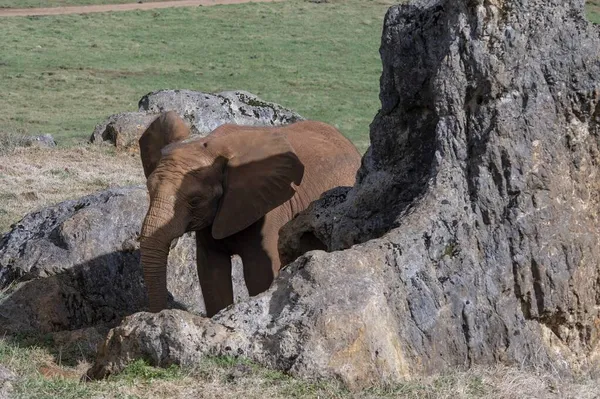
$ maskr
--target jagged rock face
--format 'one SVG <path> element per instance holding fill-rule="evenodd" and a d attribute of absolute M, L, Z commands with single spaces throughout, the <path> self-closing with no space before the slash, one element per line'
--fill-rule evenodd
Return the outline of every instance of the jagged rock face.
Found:
<path fill-rule="evenodd" d="M 148 207 L 148 197 L 144 186 L 109 190 L 75 200 L 67 201 L 28 215 L 0 240 L 0 289 L 4 289 L 0 298 L 0 330 L 7 332 L 47 332 L 78 329 L 99 324 L 115 324 L 124 316 L 144 309 L 146 301 L 141 267 L 139 261 L 139 245 L 137 241 L 143 219 Z M 197 276 L 195 258 L 195 239 L 188 233 L 172 244 L 168 270 L 168 286 L 172 297 L 170 305 L 204 314 L 204 304 Z M 237 301 L 248 297 L 244 286 L 241 262 L 238 257 L 234 263 L 234 283 Z"/>
<path fill-rule="evenodd" d="M 438 312 L 450 305 L 456 318 L 447 320 L 440 313 L 431 327 L 423 328 L 424 348 L 429 353 L 435 340 L 431 332 L 462 329 L 464 338 L 457 340 L 452 363 L 458 363 L 463 354 L 467 364 L 508 360 L 541 364 L 544 351 L 552 359 L 554 350 L 581 366 L 598 350 L 600 289 L 598 195 L 600 185 L 597 117 L 600 94 L 599 40 L 597 30 L 584 19 L 584 1 L 485 2 L 445 2 L 440 10 L 436 5 L 391 9 L 386 22 L 381 53 L 385 65 L 382 80 L 382 110 L 373 124 L 371 148 L 356 195 L 358 199 L 371 178 L 383 170 L 395 177 L 387 192 L 391 194 L 399 182 L 415 194 L 408 207 L 398 202 L 392 225 L 399 228 L 386 238 L 400 247 L 393 264 L 416 265 L 411 253 L 420 247 L 419 276 L 406 298 L 431 298 Z M 412 181 L 403 178 L 394 159 L 410 159 L 408 152 L 422 155 L 402 170 L 424 170 Z M 421 21 L 420 32 L 412 37 L 417 52 L 402 52 L 414 21 Z M 351 234 L 361 242 L 379 228 L 368 224 Z M 406 141 L 398 134 L 392 147 L 388 141 L 389 131 L 410 132 Z M 424 228 L 413 236 L 406 233 L 419 222 Z M 369 209 L 389 213 L 389 208 L 372 205 Z M 389 148 L 401 148 L 406 145 L 409 151 L 390 153 Z M 430 73 L 417 72 L 406 74 L 420 65 Z M 437 363 L 432 352 L 427 363 Z M 543 350 L 535 349 L 540 338 Z M 424 283 L 428 290 L 417 288 Z"/>
<path fill-rule="evenodd" d="M 198 354 L 240 354 L 302 376 L 337 376 L 354 387 L 457 367 L 505 362 L 564 371 L 597 370 L 599 362 L 600 259 L 598 237 L 598 124 L 600 91 L 599 32 L 585 20 L 583 1 L 513 0 L 429 0 L 392 7 L 386 17 L 382 40 L 381 110 L 371 126 L 371 146 L 363 160 L 357 184 L 349 193 L 329 193 L 295 221 L 299 235 L 311 234 L 316 245 L 338 253 L 311 252 L 298 258 L 269 292 L 221 312 L 209 324 L 170 329 L 171 344 L 163 340 L 165 347 L 180 345 L 190 328 L 213 343 L 207 347 L 187 349 Z M 167 310 L 158 315 L 137 314 L 111 333 L 92 372 L 98 376 L 120 370 L 123 359 L 142 355 L 163 365 L 156 345 L 136 345 L 144 336 L 133 326 L 151 323 L 161 324 L 174 315 Z M 290 234 L 279 247 L 288 248 L 292 258 L 307 246 L 298 235 Z M 166 363 L 181 362 L 190 355 L 170 357 Z"/>
<path fill-rule="evenodd" d="M 221 125 L 228 123 L 251 126 L 275 126 L 288 124 L 305 119 L 295 112 L 274 103 L 265 101 L 251 93 L 243 91 L 228 91 L 214 94 L 188 90 L 160 90 L 155 92 L 149 93 L 140 99 L 138 112 L 128 112 L 112 115 L 102 123 L 97 125 L 90 139 L 92 143 L 111 143 L 119 149 L 130 149 L 134 151 L 138 149 L 138 140 L 149 125 L 161 112 L 174 110 L 190 125 L 192 135 L 205 136 Z"/>
<path fill-rule="evenodd" d="M 339 249 L 380 236 L 395 249 L 389 253 L 389 265 L 399 271 L 402 283 L 394 296 L 412 308 L 408 323 L 417 327 L 413 342 L 407 341 L 427 371 L 449 364 L 489 363 L 500 360 L 547 365 L 558 351 L 573 367 L 582 366 L 597 355 L 599 334 L 600 268 L 598 249 L 598 194 L 600 186 L 598 158 L 599 44 L 597 30 L 584 19 L 584 1 L 430 1 L 395 7 L 386 16 L 381 51 L 384 68 L 381 83 L 382 108 L 371 126 L 371 147 L 364 159 L 357 185 L 348 195 L 348 200 L 333 211 L 337 221 L 330 233 L 313 212 L 305 215 L 301 231 L 318 236 L 328 249 Z M 446 348 L 436 348 L 436 342 L 446 342 Z M 314 218 L 309 228 L 306 219 Z"/>

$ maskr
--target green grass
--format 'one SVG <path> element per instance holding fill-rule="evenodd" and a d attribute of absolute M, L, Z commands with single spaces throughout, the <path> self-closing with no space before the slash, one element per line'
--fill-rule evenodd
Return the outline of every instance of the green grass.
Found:
<path fill-rule="evenodd" d="M 586 3 L 587 13 L 588 19 L 592 22 L 597 24 L 600 23 L 600 0 L 587 0 Z"/>
<path fill-rule="evenodd" d="M 99 4 L 119 4 L 137 2 L 134 0 L 0 0 L 0 8 L 19 8 L 42 7 L 50 7 L 71 6 Z M 169 0 L 144 0 L 145 3 L 150 2 L 167 1 Z"/>
<path fill-rule="evenodd" d="M 439 398 L 443 399 L 529 397 L 560 398 L 596 397 L 598 381 L 587 377 L 567 378 L 543 371 L 501 366 L 484 368 L 477 368 L 467 371 L 458 370 L 430 377 L 416 377 L 403 383 L 386 386 L 378 386 L 350 393 L 337 379 L 311 381 L 294 378 L 283 372 L 267 369 L 247 360 L 228 357 L 200 357 L 196 364 L 185 367 L 173 366 L 165 368 L 156 368 L 141 360 L 132 361 L 119 375 L 113 375 L 102 381 L 82 382 L 80 377 L 88 366 L 85 362 L 91 359 L 92 354 L 60 347 L 48 336 L 18 338 L 0 337 L 0 367 L 11 374 L 10 383 L 10 397 L 16 399 L 39 398 L 185 398 L 192 397 L 215 398 L 341 398 L 364 399 L 381 398 Z M 4 382 L 0 380 L 0 397 L 7 397 L 7 392 L 2 392 Z"/>
<path fill-rule="evenodd" d="M 197 364 L 189 367 L 172 366 L 165 368 L 150 367 L 144 360 L 137 360 L 128 365 L 121 373 L 102 381 L 82 382 L 79 377 L 86 367 L 75 367 L 56 364 L 58 350 L 52 347 L 52 343 L 43 341 L 40 347 L 24 340 L 15 340 L 4 337 L 0 339 L 0 364 L 13 374 L 11 397 L 16 399 L 35 398 L 81 398 L 104 397 L 110 398 L 181 397 L 198 397 L 201 392 L 203 397 L 235 397 L 262 398 L 265 393 L 274 398 L 348 397 L 348 392 L 336 381 L 313 382 L 295 379 L 283 373 L 262 367 L 246 360 L 227 357 L 208 357 L 200 359 Z M 70 364 L 75 359 L 69 359 Z"/>
<path fill-rule="evenodd" d="M 445 396 L 448 391 L 453 391 L 455 386 L 465 386 L 469 397 L 478 397 L 491 391 L 489 384 L 483 384 L 479 376 L 470 376 L 464 380 L 457 377 L 440 376 L 427 381 L 408 382 L 393 386 L 368 389 L 362 392 L 350 392 L 337 380 L 308 381 L 294 378 L 282 372 L 265 368 L 247 360 L 230 357 L 206 357 L 189 367 L 172 366 L 165 368 L 151 367 L 143 360 L 137 360 L 131 363 L 120 373 L 102 381 L 82 382 L 79 377 L 84 368 L 56 364 L 58 351 L 47 336 L 40 338 L 41 345 L 35 345 L 32 337 L 17 340 L 0 337 L 0 365 L 14 373 L 11 396 L 16 399 L 35 398 L 81 398 L 104 397 L 114 398 L 173 397 L 210 397 L 261 398 L 265 397 L 280 398 L 395 398 L 400 397 L 413 398 Z M 76 352 L 71 352 L 73 357 L 63 358 L 68 364 L 76 364 Z M 472 386 L 477 386 L 476 391 L 470 392 Z"/>
<path fill-rule="evenodd" d="M 299 0 L 289 0 L 279 3 L 202 7 L 69 16 L 3 19 L 0 25 L 0 75 L 4 92 L 0 99 L 0 124 L 4 129 L 26 133 L 51 133 L 62 144 L 75 144 L 88 138 L 96 124 L 112 113 L 137 110 L 137 101 L 146 93 L 161 89 L 188 89 L 212 92 L 233 89 L 243 89 L 293 109 L 308 118 L 320 120 L 336 125 L 364 151 L 368 144 L 368 126 L 379 107 L 378 95 L 381 64 L 378 52 L 383 17 L 389 5 L 376 0 L 351 0 L 320 4 Z"/>
<path fill-rule="evenodd" d="M 113 113 L 136 110 L 139 98 L 150 91 L 169 88 L 189 89 L 213 92 L 231 89 L 243 89 L 296 110 L 307 118 L 325 121 L 338 126 L 363 152 L 368 145 L 368 126 L 379 107 L 378 95 L 381 66 L 378 51 L 383 17 L 391 0 L 346 0 L 317 4 L 302 0 L 287 0 L 280 3 L 206 7 L 68 16 L 2 19 L 0 34 L 4 39 L 0 44 L 0 80 L 4 89 L 0 101 L 0 129 L 28 134 L 49 133 L 55 136 L 60 145 L 73 145 L 88 139 L 95 125 Z M 600 1 L 595 0 L 588 3 L 590 19 L 600 22 Z"/>

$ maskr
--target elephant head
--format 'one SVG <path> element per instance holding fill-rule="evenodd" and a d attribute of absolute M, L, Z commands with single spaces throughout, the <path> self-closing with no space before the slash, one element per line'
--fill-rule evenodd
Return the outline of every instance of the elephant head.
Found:
<path fill-rule="evenodd" d="M 139 140 L 141 157 L 150 197 L 150 205 L 142 227 L 140 242 L 142 266 L 149 299 L 149 308 L 153 313 L 166 308 L 167 289 L 166 284 L 166 265 L 171 241 L 187 232 L 210 228 L 214 239 L 223 239 L 248 227 L 260 219 L 268 212 L 291 198 L 295 192 L 292 183 L 299 185 L 305 169 L 284 135 L 263 129 L 228 125 L 221 126 L 204 138 L 189 138 L 190 131 L 186 124 L 176 113 L 171 111 L 160 115 L 148 128 Z"/>

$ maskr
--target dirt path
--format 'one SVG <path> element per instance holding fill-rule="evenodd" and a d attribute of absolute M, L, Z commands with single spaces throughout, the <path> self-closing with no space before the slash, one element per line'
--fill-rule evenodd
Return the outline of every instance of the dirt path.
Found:
<path fill-rule="evenodd" d="M 0 17 L 19 16 L 44 16 L 53 15 L 80 14 L 115 11 L 145 10 L 180 7 L 207 6 L 229 4 L 237 4 L 251 2 L 269 2 L 277 0 L 181 0 L 177 1 L 173 1 L 142 3 L 116 4 L 102 5 L 78 6 L 55 7 L 49 8 L 8 9 L 0 9 Z"/>

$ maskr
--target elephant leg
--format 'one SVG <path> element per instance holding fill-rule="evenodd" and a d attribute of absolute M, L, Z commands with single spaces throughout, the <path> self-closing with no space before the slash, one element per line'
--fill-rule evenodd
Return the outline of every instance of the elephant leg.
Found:
<path fill-rule="evenodd" d="M 230 256 L 226 253 L 207 248 L 202 244 L 200 239 L 197 239 L 197 267 L 199 280 L 204 300 L 207 316 L 212 317 L 221 310 L 233 303 L 233 292 L 231 274 L 232 267 Z"/>
<path fill-rule="evenodd" d="M 247 254 L 247 256 L 242 256 L 243 267 L 245 284 L 248 290 L 249 296 L 255 296 L 267 290 L 271 285 L 276 276 L 273 270 L 273 265 L 272 261 L 264 251 L 255 251 L 255 253 Z"/>
<path fill-rule="evenodd" d="M 281 264 L 278 252 L 278 236 L 279 228 L 283 225 L 277 213 L 275 209 L 236 238 L 239 248 L 236 252 L 242 257 L 245 284 L 251 297 L 267 290 L 271 285 L 274 279 L 278 275 Z"/>

